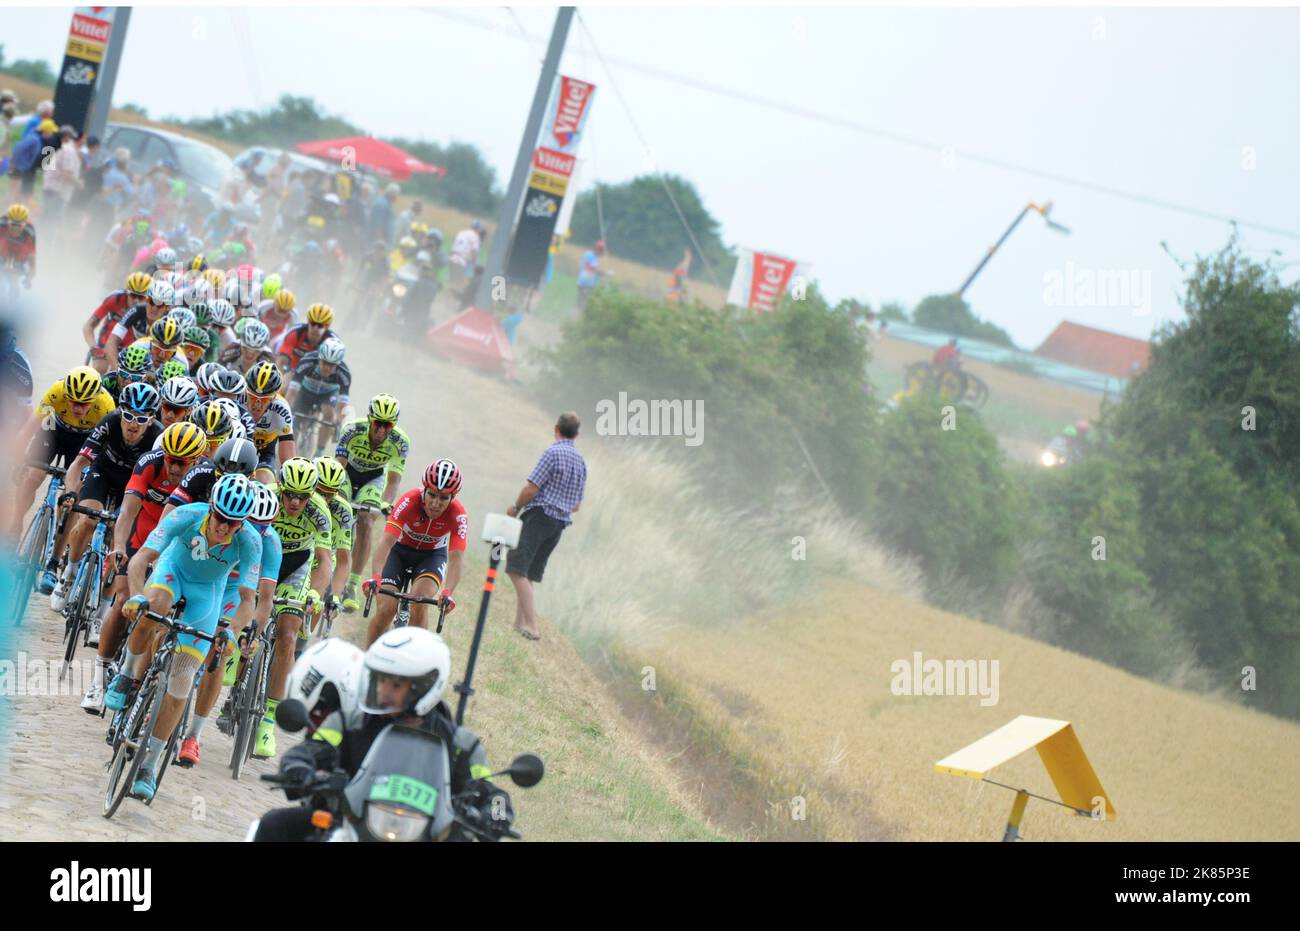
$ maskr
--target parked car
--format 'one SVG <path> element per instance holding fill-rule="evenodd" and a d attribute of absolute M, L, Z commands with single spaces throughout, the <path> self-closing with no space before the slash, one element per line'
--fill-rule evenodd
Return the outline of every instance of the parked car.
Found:
<path fill-rule="evenodd" d="M 222 151 L 206 143 L 175 133 L 141 125 L 109 122 L 103 146 L 108 153 L 122 146 L 130 152 L 132 172 L 143 172 L 168 159 L 176 166 L 177 174 L 185 180 L 192 196 L 201 204 L 204 211 L 210 211 L 217 204 L 223 186 L 234 169 L 234 161 Z"/>

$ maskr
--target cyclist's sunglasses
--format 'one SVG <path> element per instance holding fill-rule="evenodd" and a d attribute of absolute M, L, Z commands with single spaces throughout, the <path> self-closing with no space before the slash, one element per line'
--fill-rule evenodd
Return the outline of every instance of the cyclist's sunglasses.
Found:
<path fill-rule="evenodd" d="M 298 501 L 306 501 L 310 499 L 312 493 L 296 493 L 288 491 L 283 491 L 282 494 L 284 498 Z"/>
<path fill-rule="evenodd" d="M 200 457 L 183 458 L 179 458 L 164 454 L 164 458 L 168 466 L 178 466 L 187 468 L 197 462 Z"/>
<path fill-rule="evenodd" d="M 236 530 L 244 523 L 244 519 L 233 520 L 225 517 L 213 508 L 210 512 L 213 522 L 219 524 L 229 527 Z"/>
<path fill-rule="evenodd" d="M 163 413 L 175 416 L 183 416 L 188 414 L 194 408 L 190 407 L 183 407 L 164 403 L 161 405 Z"/>
<path fill-rule="evenodd" d="M 149 424 L 153 419 L 153 414 L 149 413 L 137 413 L 127 410 L 121 410 L 122 420 L 128 423 L 137 424 Z"/>

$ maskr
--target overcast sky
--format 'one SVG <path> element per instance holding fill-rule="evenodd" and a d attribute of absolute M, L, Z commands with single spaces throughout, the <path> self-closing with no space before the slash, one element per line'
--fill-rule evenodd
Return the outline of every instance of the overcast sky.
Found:
<path fill-rule="evenodd" d="M 1228 224 L 1106 195 L 1071 184 L 972 162 L 969 153 L 1285 230 L 1300 238 L 1300 139 L 1295 106 L 1300 10 L 601 8 L 579 8 L 613 79 L 575 20 L 562 71 L 598 84 L 583 151 L 590 177 L 616 183 L 656 166 L 692 179 L 721 223 L 725 240 L 805 260 L 828 296 L 912 305 L 929 293 L 955 290 L 1026 201 L 1055 201 L 1054 217 L 1074 231 L 1061 237 L 1031 214 L 966 294 L 977 311 L 1032 348 L 1063 318 L 1146 338 L 1157 323 L 1182 316 L 1177 303 L 1181 273 L 1159 244 L 1185 259 L 1223 246 Z M 284 92 L 308 95 L 371 132 L 473 142 L 483 150 L 505 187 L 554 14 L 554 8 L 376 9 L 134 9 L 116 100 L 139 103 L 155 118 L 265 105 Z M 71 8 L 0 10 L 6 56 L 61 61 Z M 1250 255 L 1300 262 L 1300 239 L 1246 228 L 1240 238 Z M 911 146 L 789 112 L 792 107 L 936 145 Z M 685 85 L 718 84 L 785 110 Z M 1089 292 L 1088 283 L 1104 272 L 1113 290 Z M 632 65 L 674 73 L 685 83 L 647 75 Z M 633 124 L 654 150 L 648 157 Z"/>

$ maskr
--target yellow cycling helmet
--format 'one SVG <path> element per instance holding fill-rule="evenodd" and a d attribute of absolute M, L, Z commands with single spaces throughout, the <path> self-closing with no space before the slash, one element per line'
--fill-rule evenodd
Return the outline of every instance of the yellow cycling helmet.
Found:
<path fill-rule="evenodd" d="M 144 272 L 134 272 L 127 277 L 126 284 L 126 289 L 136 295 L 143 297 L 151 285 L 153 280 L 149 274 Z"/>
<path fill-rule="evenodd" d="M 274 303 L 277 309 L 286 312 L 292 310 L 296 304 L 296 295 L 290 290 L 281 287 L 276 293 L 274 299 Z"/>
<path fill-rule="evenodd" d="M 295 457 L 286 461 L 282 466 L 280 472 L 280 488 L 284 491 L 297 494 L 307 494 L 314 491 L 318 480 L 316 467 L 311 460 L 301 457 Z"/>
<path fill-rule="evenodd" d="M 154 322 L 149 331 L 153 342 L 164 348 L 174 348 L 180 345 L 183 334 L 177 321 L 169 317 L 164 317 Z"/>
<path fill-rule="evenodd" d="M 334 310 L 330 305 L 318 302 L 313 304 L 308 308 L 307 315 L 308 322 L 328 327 L 333 322 L 334 316 Z"/>
<path fill-rule="evenodd" d="M 70 371 L 63 381 L 65 395 L 68 400 L 78 403 L 87 403 L 93 400 L 99 393 L 102 384 L 101 375 L 89 366 L 78 366 Z"/>
<path fill-rule="evenodd" d="M 224 275 L 220 269 L 210 268 L 203 273 L 202 277 L 211 284 L 215 290 L 220 290 L 224 285 Z"/>
<path fill-rule="evenodd" d="M 400 407 L 398 400 L 390 394 L 378 394 L 371 399 L 369 410 L 369 417 L 374 420 L 382 422 L 395 423 L 399 417 Z"/>
<path fill-rule="evenodd" d="M 23 204 L 13 204 L 8 208 L 7 217 L 11 223 L 18 224 L 26 222 L 30 215 L 28 207 Z"/>
<path fill-rule="evenodd" d="M 325 221 L 323 217 L 316 215 L 308 217 L 308 225 L 314 228 L 323 228 L 325 225 Z"/>
<path fill-rule="evenodd" d="M 333 493 L 338 492 L 342 487 L 347 477 L 346 469 L 333 457 L 324 456 L 314 460 L 318 478 L 318 489 Z"/>
<path fill-rule="evenodd" d="M 283 378 L 276 364 L 268 360 L 261 360 L 248 369 L 245 378 L 248 393 L 255 396 L 266 397 L 275 395 L 283 386 Z"/>
<path fill-rule="evenodd" d="M 178 421 L 165 429 L 162 435 L 162 447 L 165 455 L 179 459 L 193 459 L 201 455 L 206 448 L 208 441 L 206 433 L 195 423 L 184 421 Z"/>
<path fill-rule="evenodd" d="M 411 222 L 409 229 L 410 233 L 416 236 L 422 236 L 428 232 L 430 228 L 426 223 L 417 221 L 412 223 Z"/>

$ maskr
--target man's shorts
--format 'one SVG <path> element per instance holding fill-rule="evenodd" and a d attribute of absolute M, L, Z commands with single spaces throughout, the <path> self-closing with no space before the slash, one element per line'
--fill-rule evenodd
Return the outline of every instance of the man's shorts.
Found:
<path fill-rule="evenodd" d="M 444 578 L 447 559 L 447 550 L 444 546 L 433 550 L 419 550 L 399 544 L 394 544 L 387 558 L 382 573 L 382 586 L 401 590 L 408 580 L 412 582 L 421 577 L 430 576 L 434 579 L 435 588 L 440 587 Z"/>
<path fill-rule="evenodd" d="M 117 468 L 105 463 L 102 467 L 97 463 L 92 463 L 79 489 L 78 503 L 83 505 L 85 501 L 100 501 L 108 510 L 120 503 L 126 486 L 130 479 L 132 473 L 130 469 Z"/>
<path fill-rule="evenodd" d="M 522 526 L 518 547 L 510 551 L 507 558 L 507 572 L 522 575 L 534 582 L 540 583 L 549 558 L 559 541 L 561 534 L 567 525 L 561 521 L 546 515 L 540 506 L 525 511 L 521 518 Z"/>
<path fill-rule="evenodd" d="M 352 504 L 368 504 L 378 507 L 383 504 L 383 495 L 387 482 L 385 468 L 369 472 L 359 472 L 349 463 L 346 467 L 347 478 L 341 491 Z"/>
<path fill-rule="evenodd" d="M 314 552 L 309 549 L 304 551 L 284 554 L 274 594 L 275 599 L 285 599 L 305 603 L 311 589 L 310 580 L 311 570 L 314 563 Z M 276 618 L 287 611 L 300 616 L 303 610 L 296 606 L 278 605 L 272 610 Z"/>
<path fill-rule="evenodd" d="M 224 579 L 213 581 L 192 581 L 180 574 L 168 554 L 164 553 L 157 562 L 146 588 L 160 587 L 170 592 L 175 600 L 185 597 L 186 605 L 179 620 L 186 625 L 209 635 L 215 634 L 220 615 L 221 599 L 224 588 Z M 178 647 L 181 651 L 195 656 L 201 661 L 206 657 L 210 643 L 187 634 L 179 636 Z"/>
<path fill-rule="evenodd" d="M 76 457 L 89 434 L 75 432 L 64 427 L 61 423 L 56 421 L 54 428 L 49 430 L 41 429 L 34 436 L 27 452 L 27 460 L 47 463 L 53 463 L 67 468 Z"/>

